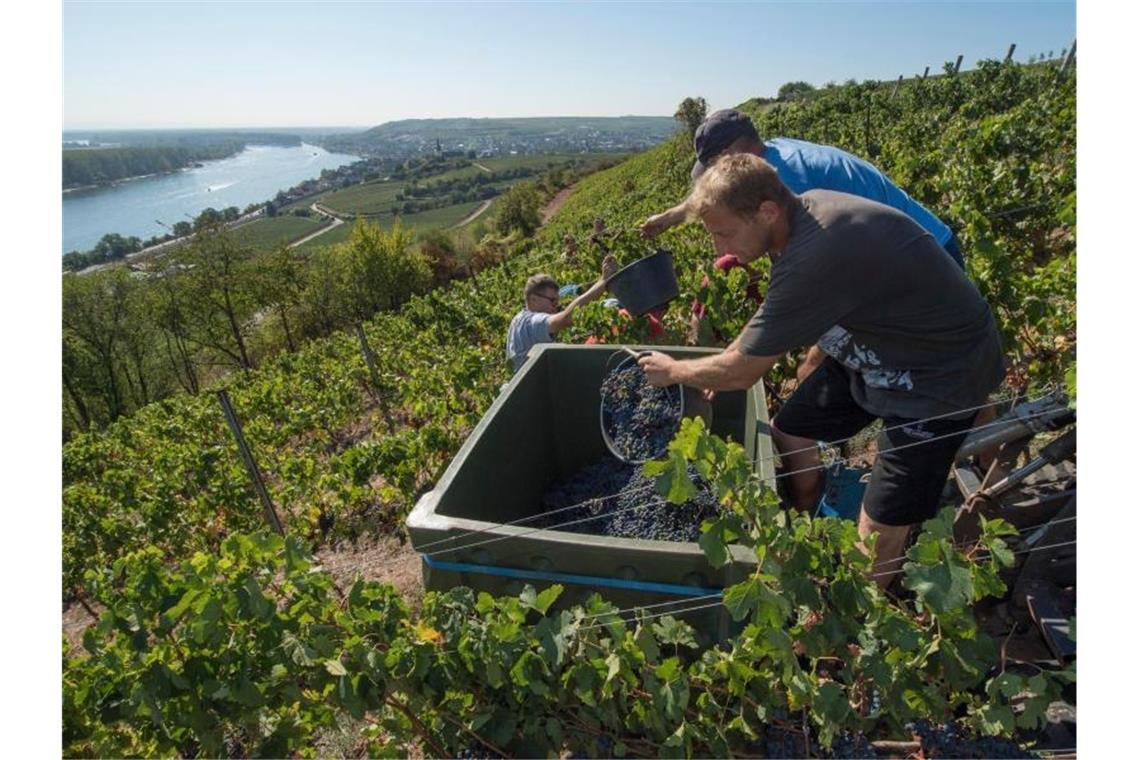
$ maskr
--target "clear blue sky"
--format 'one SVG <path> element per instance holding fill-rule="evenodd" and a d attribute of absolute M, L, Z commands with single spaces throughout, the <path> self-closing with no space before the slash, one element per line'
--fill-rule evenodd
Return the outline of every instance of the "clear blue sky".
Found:
<path fill-rule="evenodd" d="M 772 96 L 784 81 L 805 80 L 816 85 L 849 79 L 888 79 L 938 69 L 961 53 L 967 68 L 983 57 L 1003 57 L 1010 42 L 1017 42 L 1016 59 L 1065 48 L 1075 36 L 1076 13 L 1073 1 L 1004 3 L 565 3 L 64 2 L 64 128 L 116 127 L 373 125 L 394 119 L 450 116 L 671 115 L 682 97 L 701 94 L 713 108 L 732 106 L 752 96 Z"/>

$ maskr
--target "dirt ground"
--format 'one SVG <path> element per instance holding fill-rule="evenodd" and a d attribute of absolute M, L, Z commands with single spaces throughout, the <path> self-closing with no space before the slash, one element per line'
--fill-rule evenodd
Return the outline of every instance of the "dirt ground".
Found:
<path fill-rule="evenodd" d="M 355 545 L 347 543 L 318 550 L 315 555 L 318 562 L 332 574 L 342 588 L 349 587 L 358 575 L 368 580 L 390 583 L 413 611 L 418 611 L 424 595 L 420 559 L 409 543 L 401 543 L 397 538 L 386 536 L 360 539 Z"/>
<path fill-rule="evenodd" d="M 577 186 L 572 184 L 571 186 L 563 189 L 558 192 L 545 207 L 540 210 L 541 223 L 544 225 L 557 213 L 566 202 Z"/>

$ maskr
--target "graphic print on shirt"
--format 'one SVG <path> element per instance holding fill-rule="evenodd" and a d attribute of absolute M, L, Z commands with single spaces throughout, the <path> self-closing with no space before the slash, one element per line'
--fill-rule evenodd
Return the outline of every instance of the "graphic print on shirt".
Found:
<path fill-rule="evenodd" d="M 913 390 L 914 386 L 910 370 L 898 370 L 882 367 L 880 359 L 873 350 L 854 341 L 851 333 L 837 324 L 824 333 L 817 342 L 822 350 L 847 367 L 861 374 L 867 387 L 886 389 L 896 389 Z"/>

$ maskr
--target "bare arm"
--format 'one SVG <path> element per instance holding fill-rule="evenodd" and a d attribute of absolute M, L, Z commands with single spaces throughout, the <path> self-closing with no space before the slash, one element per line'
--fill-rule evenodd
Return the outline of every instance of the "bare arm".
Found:
<path fill-rule="evenodd" d="M 644 370 L 651 385 L 665 386 L 677 383 L 708 390 L 737 390 L 749 388 L 761 379 L 776 363 L 778 356 L 754 356 L 746 354 L 739 350 L 735 343 L 721 353 L 699 359 L 679 361 L 659 352 L 650 352 L 638 361 Z"/>
<path fill-rule="evenodd" d="M 826 357 L 826 355 L 818 345 L 812 345 L 805 358 L 797 368 L 797 381 L 802 382 L 820 366 Z"/>
<path fill-rule="evenodd" d="M 572 325 L 573 311 L 595 300 L 605 292 L 607 279 L 617 270 L 616 262 L 612 256 L 607 256 L 603 262 L 602 275 L 587 291 L 574 298 L 566 308 L 551 316 L 548 322 L 548 329 L 552 335 Z"/>
<path fill-rule="evenodd" d="M 664 212 L 651 216 L 640 228 L 642 238 L 650 239 L 667 230 L 685 221 L 687 217 L 687 209 L 686 200 L 682 202 Z"/>

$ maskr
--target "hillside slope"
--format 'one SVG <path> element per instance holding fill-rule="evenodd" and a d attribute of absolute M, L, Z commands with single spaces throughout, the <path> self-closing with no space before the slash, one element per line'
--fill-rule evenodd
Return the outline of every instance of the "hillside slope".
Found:
<path fill-rule="evenodd" d="M 507 378 L 503 339 L 527 275 L 547 270 L 566 283 L 594 279 L 602 253 L 586 243 L 595 216 L 615 230 L 612 248 L 627 261 L 647 250 L 632 231 L 645 216 L 673 204 L 687 189 L 692 150 L 683 136 L 583 181 L 558 215 L 532 240 L 494 243 L 514 254 L 504 263 L 376 317 L 363 329 L 377 355 L 378 377 L 372 378 L 353 334 L 340 333 L 225 382 L 290 536 L 288 541 L 256 534 L 262 515 L 213 393 L 172 398 L 64 445 L 64 588 L 85 589 L 106 611 L 79 653 L 64 656 L 64 737 L 67 756 L 311 754 L 320 736 L 349 726 L 369 754 L 407 755 L 411 742 L 431 756 L 659 755 L 808 754 L 807 732 L 841 755 L 868 738 L 911 739 L 932 722 L 960 714 L 988 736 L 1036 726 L 1070 674 L 991 672 L 997 648 L 978 633 L 968 603 L 1001 588 L 995 535 L 984 536 L 979 559 L 961 552 L 946 521 L 933 521 L 908 572 L 923 609 L 878 594 L 850 523 L 781 514 L 774 498 L 759 503 L 738 469 L 721 486 L 770 562 L 761 574 L 727 590 L 724 600 L 746 631 L 723 647 L 689 657 L 693 634 L 670 617 L 627 627 L 604 602 L 546 616 L 558 590 L 497 600 L 460 589 L 426 598 L 420 616 L 410 616 L 389 586 L 361 582 L 343 590 L 309 560 L 304 545 L 365 533 L 398 533 L 406 511 L 435 481 Z M 1075 356 L 1075 87 L 1071 80 L 1053 88 L 1050 72 L 994 63 L 968 76 L 921 83 L 890 99 L 888 88 L 853 86 L 757 115 L 761 132 L 832 142 L 873 159 L 959 230 L 971 274 L 996 309 L 1014 365 L 1037 383 L 1055 380 Z M 666 312 L 664 343 L 681 340 L 693 295 L 712 296 L 709 318 L 729 335 L 749 311 L 740 281 L 710 272 L 711 248 L 699 225 L 686 225 L 660 241 L 674 251 L 683 293 Z M 642 340 L 645 326 L 598 304 L 576 318 L 575 339 Z M 564 234 L 576 236 L 583 252 L 571 263 L 558 255 Z M 985 738 L 979 757 L 1010 751 Z"/>

